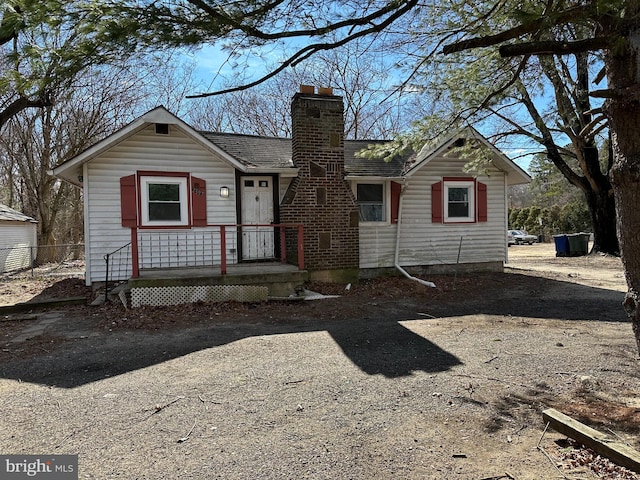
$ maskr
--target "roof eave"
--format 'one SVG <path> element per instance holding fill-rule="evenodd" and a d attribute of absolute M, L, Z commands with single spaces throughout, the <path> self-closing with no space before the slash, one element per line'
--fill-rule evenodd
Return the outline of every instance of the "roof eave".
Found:
<path fill-rule="evenodd" d="M 376 181 L 385 180 L 401 180 L 404 178 L 401 176 L 389 176 L 373 175 L 365 174 L 361 175 L 357 174 L 347 174 L 345 177 L 346 180 L 378 180 Z"/>
<path fill-rule="evenodd" d="M 79 174 L 77 169 L 81 169 L 83 164 L 95 158 L 150 125 L 156 123 L 166 123 L 177 126 L 191 138 L 206 149 L 224 159 L 235 168 L 241 171 L 247 171 L 247 166 L 243 164 L 213 143 L 205 138 L 193 128 L 161 106 L 148 112 L 116 132 L 60 165 L 50 170 L 50 174 L 82 188 L 82 183 L 77 180 Z"/>
<path fill-rule="evenodd" d="M 270 174 L 278 174 L 282 177 L 296 177 L 300 169 L 297 167 L 276 167 L 254 166 L 250 165 L 246 167 L 244 173 Z"/>
<path fill-rule="evenodd" d="M 418 160 L 405 174 L 407 177 L 411 176 L 423 166 L 429 163 L 430 160 L 436 157 L 446 150 L 459 138 L 473 138 L 478 140 L 493 152 L 494 156 L 493 165 L 507 175 L 507 185 L 517 185 L 531 182 L 531 177 L 521 168 L 490 142 L 473 127 L 465 127 L 456 131 L 447 137 L 438 145 L 429 151 L 421 150 L 418 155 Z"/>
<path fill-rule="evenodd" d="M 147 126 L 150 122 L 144 120 L 144 115 L 116 132 L 90 147 L 74 157 L 59 165 L 50 170 L 50 174 L 54 176 L 79 186 L 83 186 L 81 182 L 73 181 L 73 178 L 78 176 L 76 172 L 81 169 L 83 164 L 99 156 L 114 146 L 130 137 Z"/>

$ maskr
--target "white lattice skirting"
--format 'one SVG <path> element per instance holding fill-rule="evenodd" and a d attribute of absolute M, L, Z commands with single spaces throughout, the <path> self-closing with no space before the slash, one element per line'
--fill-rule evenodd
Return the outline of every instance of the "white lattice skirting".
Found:
<path fill-rule="evenodd" d="M 226 301 L 253 302 L 266 301 L 268 297 L 268 287 L 264 286 L 242 285 L 206 285 L 202 286 L 177 286 L 155 287 L 140 287 L 131 289 L 131 307 L 150 306 L 164 306 L 200 302 L 221 302 Z"/>

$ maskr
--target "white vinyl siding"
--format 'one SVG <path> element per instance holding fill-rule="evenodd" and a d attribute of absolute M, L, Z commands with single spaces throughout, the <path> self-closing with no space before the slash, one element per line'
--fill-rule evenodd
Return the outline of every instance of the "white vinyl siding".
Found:
<path fill-rule="evenodd" d="M 407 178 L 405 191 L 403 196 L 401 216 L 402 220 L 399 248 L 399 263 L 403 266 L 436 265 L 454 265 L 458 259 L 458 251 L 460 247 L 460 263 L 503 262 L 506 254 L 505 235 L 506 226 L 505 181 L 503 172 L 491 167 L 488 176 L 480 176 L 476 180 L 487 185 L 488 203 L 488 221 L 473 223 L 432 223 L 431 186 L 447 177 L 458 177 L 467 176 L 463 171 L 464 161 L 447 156 L 432 159 Z M 393 267 L 396 244 L 397 224 L 374 224 L 366 223 L 360 225 L 360 268 L 370 268 Z"/>
<path fill-rule="evenodd" d="M 0 221 L 0 273 L 31 267 L 32 254 L 34 257 L 36 252 L 31 248 L 37 246 L 37 224 L 30 222 L 8 221 Z"/>
<path fill-rule="evenodd" d="M 120 209 L 120 178 L 141 171 L 188 173 L 206 181 L 207 209 L 207 223 L 212 224 L 237 224 L 235 205 L 235 169 L 224 160 L 215 156 L 177 127 L 172 125 L 168 135 L 155 135 L 155 124 L 149 126 L 85 164 L 85 218 L 87 273 L 87 284 L 105 281 L 105 264 L 104 255 L 117 249 L 131 241 L 131 230 L 121 226 Z M 219 198 L 220 186 L 229 186 L 230 194 L 228 199 Z M 190 230 L 201 232 L 208 229 L 203 227 Z M 227 249 L 234 249 L 233 243 L 227 243 Z M 228 262 L 234 262 L 234 256 L 228 255 Z"/>

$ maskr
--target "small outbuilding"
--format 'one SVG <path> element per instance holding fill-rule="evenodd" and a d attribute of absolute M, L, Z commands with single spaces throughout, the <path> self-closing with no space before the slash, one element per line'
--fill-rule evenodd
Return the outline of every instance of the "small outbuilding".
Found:
<path fill-rule="evenodd" d="M 31 217 L 23 214 L 0 203 L 0 273 L 4 273 L 30 267 L 35 256 L 37 244 L 37 221 Z"/>

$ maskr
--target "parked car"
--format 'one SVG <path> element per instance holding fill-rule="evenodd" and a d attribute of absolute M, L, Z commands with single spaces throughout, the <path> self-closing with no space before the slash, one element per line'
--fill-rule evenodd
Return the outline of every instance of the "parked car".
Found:
<path fill-rule="evenodd" d="M 511 230 L 510 232 L 508 229 L 507 234 L 507 244 L 508 246 L 515 245 L 516 243 L 516 242 Z"/>
<path fill-rule="evenodd" d="M 533 235 L 529 235 L 526 231 L 518 230 L 509 230 L 507 233 L 507 237 L 508 239 L 510 234 L 513 238 L 513 244 L 520 245 L 525 243 L 530 245 L 534 243 L 538 240 L 537 236 Z"/>

